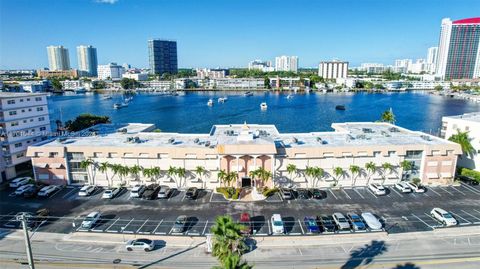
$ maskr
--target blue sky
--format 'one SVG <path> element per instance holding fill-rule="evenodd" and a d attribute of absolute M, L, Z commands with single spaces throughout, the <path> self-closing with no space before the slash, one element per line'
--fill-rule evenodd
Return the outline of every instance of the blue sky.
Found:
<path fill-rule="evenodd" d="M 82 44 L 90 44 L 97 47 L 99 65 L 110 62 L 129 63 L 137 67 L 148 66 L 147 43 L 148 38 L 164 38 L 177 40 L 179 67 L 222 67 L 245 66 L 253 59 L 272 59 L 277 55 L 299 55 L 300 67 L 314 67 L 322 60 L 336 59 L 349 60 L 353 66 L 365 62 L 390 63 L 399 58 L 425 58 L 428 46 L 437 46 L 441 19 L 445 17 L 456 19 L 479 16 L 480 0 L 339 0 L 335 1 L 293 0 L 140 0 L 0 0 L 0 69 L 29 68 L 39 68 L 48 66 L 46 45 L 63 45 L 69 48 L 71 65 L 77 67 L 75 46 Z"/>

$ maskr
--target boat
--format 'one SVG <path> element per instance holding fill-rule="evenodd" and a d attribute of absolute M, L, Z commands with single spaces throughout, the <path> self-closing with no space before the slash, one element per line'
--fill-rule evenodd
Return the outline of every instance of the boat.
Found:
<path fill-rule="evenodd" d="M 77 88 L 73 91 L 77 94 L 82 94 L 86 93 L 86 89 L 83 87 L 79 87 Z"/>
<path fill-rule="evenodd" d="M 120 103 L 115 103 L 113 106 L 114 109 L 119 109 L 124 107 L 128 107 L 128 103 L 124 102 Z"/>
<path fill-rule="evenodd" d="M 107 100 L 112 99 L 112 96 L 111 95 L 107 95 L 102 98 L 103 100 Z"/>
<path fill-rule="evenodd" d="M 292 94 L 288 94 L 286 98 L 289 99 L 293 98 L 293 95 Z"/>
<path fill-rule="evenodd" d="M 338 105 L 334 108 L 337 110 L 346 110 L 346 109 L 345 105 Z"/>
<path fill-rule="evenodd" d="M 253 92 L 248 91 L 244 93 L 244 96 L 253 96 Z"/>
<path fill-rule="evenodd" d="M 267 102 L 262 102 L 260 105 L 261 110 L 266 110 L 268 107 L 266 103 Z"/>
<path fill-rule="evenodd" d="M 212 99 L 209 99 L 209 101 L 207 103 L 208 106 L 213 106 L 213 104 L 214 104 Z"/>
<path fill-rule="evenodd" d="M 221 97 L 219 98 L 218 99 L 219 104 L 220 103 L 224 103 L 227 99 L 227 97 Z"/>

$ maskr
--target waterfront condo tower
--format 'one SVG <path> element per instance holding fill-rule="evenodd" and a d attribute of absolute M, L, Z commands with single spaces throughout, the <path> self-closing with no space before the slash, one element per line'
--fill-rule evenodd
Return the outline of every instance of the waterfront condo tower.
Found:
<path fill-rule="evenodd" d="M 78 67 L 79 70 L 82 76 L 95 77 L 97 76 L 97 49 L 90 45 L 81 45 L 77 47 Z"/>
<path fill-rule="evenodd" d="M 157 39 L 148 40 L 149 59 L 150 73 L 155 74 L 161 75 L 165 73 L 176 74 L 178 70 L 177 51 L 177 45 L 176 41 L 164 40 Z"/>
<path fill-rule="evenodd" d="M 471 79 L 480 77 L 480 17 L 471 18 L 452 21 L 448 18 L 442 20 L 441 32 L 440 36 L 438 54 L 438 58 L 436 71 L 438 76 L 440 76 L 446 80 L 457 79 Z"/>
<path fill-rule="evenodd" d="M 49 65 L 49 69 L 52 71 L 60 71 L 69 70 L 70 68 L 70 63 L 68 49 L 62 46 L 48 46 L 47 49 Z"/>

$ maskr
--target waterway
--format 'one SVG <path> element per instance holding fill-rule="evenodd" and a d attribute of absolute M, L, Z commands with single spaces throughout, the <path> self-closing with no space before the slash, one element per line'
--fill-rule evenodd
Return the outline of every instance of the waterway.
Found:
<path fill-rule="evenodd" d="M 113 95 L 112 99 L 105 100 L 103 95 L 94 94 L 72 95 L 52 95 L 49 99 L 51 121 L 60 120 L 65 121 L 74 118 L 82 113 L 89 113 L 109 116 L 113 122 L 120 123 L 132 122 L 137 123 L 153 123 L 160 129 L 165 132 L 208 133 L 214 124 L 254 123 L 263 124 L 275 124 L 280 132 L 295 132 L 330 131 L 332 122 L 361 122 L 378 120 L 382 112 L 391 107 L 396 117 L 396 124 L 410 129 L 423 131 L 434 134 L 439 132 L 442 116 L 462 114 L 468 112 L 480 111 L 480 104 L 465 100 L 433 95 L 423 92 L 387 93 L 374 93 L 324 94 L 318 93 L 296 94 L 291 98 L 287 98 L 287 94 L 260 92 L 248 97 L 244 96 L 242 92 L 189 92 L 177 96 L 153 94 L 136 94 L 128 107 L 115 110 L 112 105 L 123 101 L 122 95 Z M 267 102 L 268 110 L 261 111 L 260 102 Z M 345 105 L 346 111 L 335 110 L 335 105 Z M 227 96 L 228 100 L 223 103 L 218 103 L 217 98 Z M 206 104 L 211 97 L 215 104 L 211 107 Z"/>

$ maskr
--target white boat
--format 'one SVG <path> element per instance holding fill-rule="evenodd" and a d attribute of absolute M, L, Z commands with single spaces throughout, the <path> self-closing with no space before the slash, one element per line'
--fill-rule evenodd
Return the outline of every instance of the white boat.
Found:
<path fill-rule="evenodd" d="M 266 102 L 262 102 L 260 105 L 261 110 L 266 110 L 268 106 L 267 106 Z"/>
<path fill-rule="evenodd" d="M 219 104 L 220 103 L 224 103 L 227 99 L 227 97 L 221 97 L 219 98 L 218 99 Z"/>
<path fill-rule="evenodd" d="M 213 106 L 213 104 L 214 104 L 212 99 L 209 99 L 209 101 L 207 103 L 208 106 Z"/>
<path fill-rule="evenodd" d="M 86 89 L 83 87 L 79 87 L 77 88 L 73 91 L 77 94 L 82 94 L 86 93 Z"/>
<path fill-rule="evenodd" d="M 293 98 L 293 95 L 292 94 L 288 94 L 286 98 L 289 99 Z"/>
<path fill-rule="evenodd" d="M 248 91 L 243 94 L 246 96 L 253 96 L 253 93 L 249 91 Z"/>
<path fill-rule="evenodd" d="M 112 96 L 110 95 L 106 95 L 108 96 L 105 96 L 101 99 L 106 100 L 112 99 Z"/>
<path fill-rule="evenodd" d="M 115 103 L 113 106 L 114 109 L 119 109 L 124 107 L 128 107 L 128 103 L 124 102 L 120 103 Z"/>

